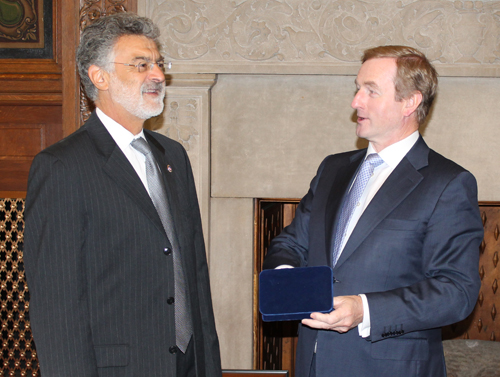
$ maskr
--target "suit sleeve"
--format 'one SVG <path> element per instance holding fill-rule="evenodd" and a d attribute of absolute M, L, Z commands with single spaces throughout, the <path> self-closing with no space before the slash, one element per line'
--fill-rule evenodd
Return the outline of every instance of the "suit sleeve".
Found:
<path fill-rule="evenodd" d="M 48 377 L 97 377 L 97 367 L 91 339 L 85 275 L 85 258 L 83 251 L 85 240 L 85 214 L 82 208 L 82 197 L 75 170 L 68 167 L 64 162 L 50 154 L 41 152 L 35 159 L 31 168 L 26 201 L 25 222 L 25 242 L 24 257 L 26 274 L 30 293 L 30 319 L 37 352 L 42 374 Z"/>
<path fill-rule="evenodd" d="M 464 319 L 474 308 L 480 286 L 478 270 L 479 258 L 479 246 L 483 237 L 483 228 L 477 202 L 477 186 L 474 177 L 468 172 L 461 172 L 450 181 L 442 192 L 429 220 L 421 248 L 424 279 L 414 284 L 384 292 L 366 293 L 370 309 L 371 325 L 371 340 L 375 341 L 404 333 L 441 327 Z"/>
<path fill-rule="evenodd" d="M 309 235 L 309 225 L 313 202 L 319 181 L 327 159 L 325 159 L 319 167 L 316 175 L 311 182 L 308 192 L 302 199 L 297 207 L 294 219 L 282 232 L 271 241 L 268 253 L 264 259 L 263 269 L 273 269 L 283 264 L 290 265 L 294 267 L 304 267 L 308 265 Z"/>

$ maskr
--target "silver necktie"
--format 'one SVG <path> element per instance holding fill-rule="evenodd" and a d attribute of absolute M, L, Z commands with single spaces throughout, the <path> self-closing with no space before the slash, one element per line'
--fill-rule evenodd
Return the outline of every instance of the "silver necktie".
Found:
<path fill-rule="evenodd" d="M 157 211 L 168 238 L 172 246 L 173 250 L 174 277 L 175 283 L 175 319 L 176 341 L 177 346 L 184 354 L 193 332 L 193 328 L 189 310 L 189 306 L 186 288 L 186 281 L 181 259 L 180 252 L 166 191 L 161 172 L 151 152 L 151 148 L 144 138 L 140 137 L 131 141 L 131 146 L 145 156 L 146 160 L 146 170 L 147 182 L 151 199 Z"/>

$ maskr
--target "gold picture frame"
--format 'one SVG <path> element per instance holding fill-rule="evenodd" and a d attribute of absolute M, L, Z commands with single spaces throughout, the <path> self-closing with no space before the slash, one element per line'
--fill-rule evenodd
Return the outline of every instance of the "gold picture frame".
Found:
<path fill-rule="evenodd" d="M 44 30 L 43 0 L 0 0 L 0 48 L 11 49 L 42 49 L 45 47 Z"/>

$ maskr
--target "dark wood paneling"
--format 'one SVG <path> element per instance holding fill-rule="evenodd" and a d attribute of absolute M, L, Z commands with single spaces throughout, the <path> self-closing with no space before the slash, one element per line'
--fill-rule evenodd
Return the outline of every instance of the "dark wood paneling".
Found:
<path fill-rule="evenodd" d="M 27 187 L 27 181 L 30 165 L 35 155 L 46 147 L 58 141 L 62 136 L 62 106 L 30 105 L 0 105 L 0 197 L 12 197 L 12 192 L 17 192 L 16 197 L 23 197 Z"/>
<path fill-rule="evenodd" d="M 1 93 L 62 93 L 62 82 L 60 74 L 26 74 L 20 73 L 18 74 L 0 74 L 0 80 L 2 83 Z"/>
<path fill-rule="evenodd" d="M 54 32 L 50 36 L 53 49 L 53 55 L 46 59 L 0 59 L 0 197 L 4 198 L 13 197 L 24 197 L 27 186 L 28 173 L 33 157 L 44 148 L 60 139 L 63 135 L 62 128 L 62 113 L 63 93 L 62 76 L 63 64 L 61 50 L 61 0 L 52 0 L 52 24 L 50 29 Z"/>
<path fill-rule="evenodd" d="M 284 370 L 289 371 L 290 377 L 294 377 L 295 354 L 297 338 L 298 321 L 274 322 L 263 322 L 258 309 L 258 277 L 262 269 L 263 261 L 266 255 L 271 240 L 275 237 L 293 220 L 299 199 L 256 199 L 255 204 L 255 225 L 254 248 L 254 362 L 254 369 L 265 370 Z"/>

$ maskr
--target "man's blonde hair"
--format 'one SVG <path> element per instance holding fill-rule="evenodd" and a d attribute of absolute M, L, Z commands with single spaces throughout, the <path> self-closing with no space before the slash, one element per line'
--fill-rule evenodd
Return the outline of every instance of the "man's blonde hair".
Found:
<path fill-rule="evenodd" d="M 370 59 L 383 58 L 392 58 L 396 59 L 397 70 L 395 79 L 394 80 L 396 96 L 395 100 L 400 101 L 409 97 L 416 92 L 420 92 L 423 98 L 417 109 L 417 119 L 419 126 L 423 124 L 429 112 L 437 91 L 438 80 L 438 76 L 436 71 L 423 53 L 411 47 L 403 46 L 381 46 L 365 50 L 362 59 L 363 63 Z"/>

